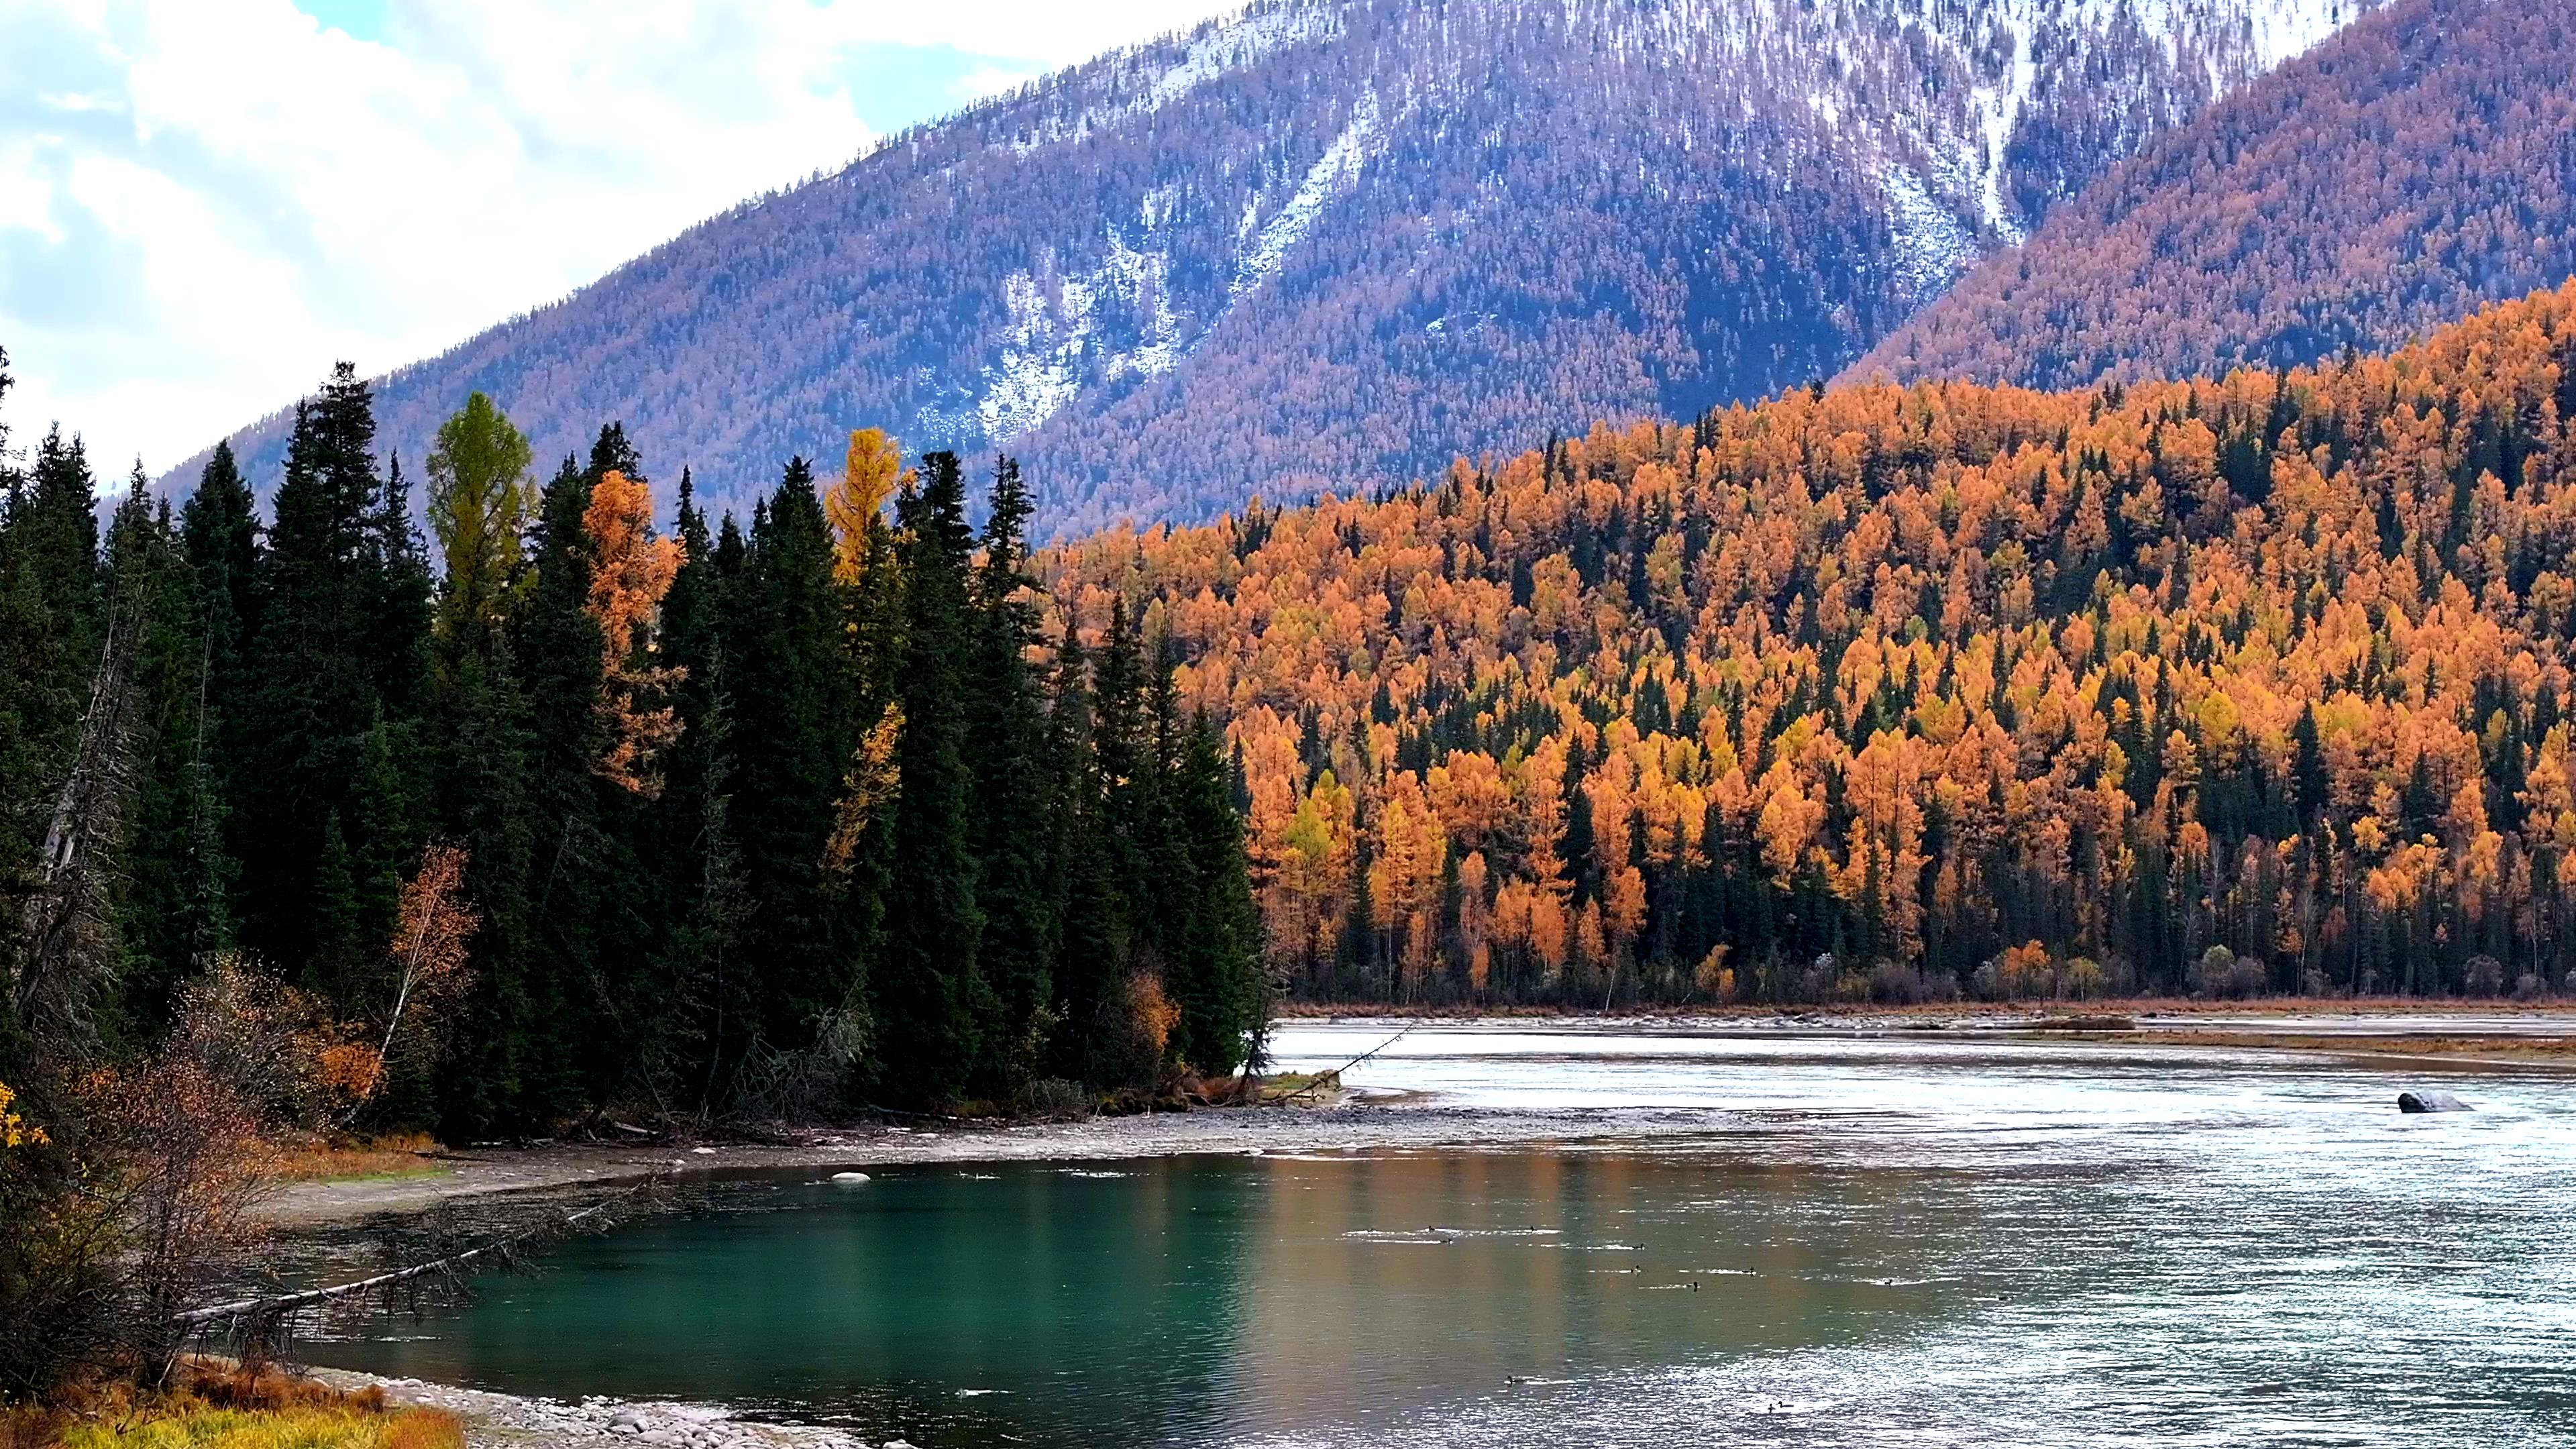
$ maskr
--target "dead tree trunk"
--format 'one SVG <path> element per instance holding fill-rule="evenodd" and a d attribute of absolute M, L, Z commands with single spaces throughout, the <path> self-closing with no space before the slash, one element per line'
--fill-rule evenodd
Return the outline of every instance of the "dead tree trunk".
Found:
<path fill-rule="evenodd" d="M 141 598 L 129 598 L 111 619 L 71 767 L 49 825 L 21 920 L 23 951 L 11 1002 L 22 1025 L 56 1041 L 87 1039 L 97 993 L 113 967 L 113 929 L 108 915 L 109 855 L 121 833 L 126 803 L 131 798 L 137 729 L 133 707 L 133 655 L 145 612 Z"/>

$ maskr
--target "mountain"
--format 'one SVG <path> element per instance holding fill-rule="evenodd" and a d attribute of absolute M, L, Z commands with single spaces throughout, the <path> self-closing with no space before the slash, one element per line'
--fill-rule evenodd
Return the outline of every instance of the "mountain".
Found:
<path fill-rule="evenodd" d="M 2409 0 L 2378 13 L 2159 139 L 2046 220 L 2026 248 L 1991 258 L 1868 354 L 1852 375 L 1960 376 L 2061 388 L 2111 378 L 2208 374 L 2241 364 L 2285 365 L 2398 344 L 2493 301 L 2557 283 L 2576 271 L 2576 94 L 2566 37 L 2576 33 L 2576 0 Z"/>
<path fill-rule="evenodd" d="M 666 482 L 686 462 L 715 497 L 741 503 L 796 452 L 837 461 L 846 428 L 884 425 L 915 448 L 1010 449 L 1027 461 L 1045 529 L 1212 516 L 1258 492 L 1284 499 L 1435 474 L 1454 455 L 1523 446 L 1566 418 L 1687 412 L 1833 373 L 2107 167 L 2357 15 L 2372 0 L 1290 0 L 1103 58 L 893 138 L 839 173 L 718 216 L 567 298 L 381 380 L 385 443 L 414 454 L 470 389 L 490 392 L 549 457 L 619 418 Z M 257 476 L 270 475 L 284 420 L 272 417 L 239 441 Z"/>
<path fill-rule="evenodd" d="M 1058 619 L 1098 628 L 1121 598 L 1183 657 L 1182 704 L 1228 721 L 1275 971 L 1309 997 L 1439 1003 L 2080 997 L 2107 993 L 2541 995 L 2576 985 L 2576 452 L 2576 281 L 2441 330 L 2416 347 L 2303 368 L 2050 393 L 1948 381 L 1803 389 L 1674 424 L 1609 427 L 1414 489 L 1083 541 L 1042 560 Z"/>

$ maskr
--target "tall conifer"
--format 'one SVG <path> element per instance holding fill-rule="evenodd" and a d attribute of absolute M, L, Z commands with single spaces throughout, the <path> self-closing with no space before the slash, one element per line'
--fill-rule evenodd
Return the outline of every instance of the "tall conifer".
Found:
<path fill-rule="evenodd" d="M 975 784 L 965 762 L 969 714 L 962 668 L 972 646 L 968 576 L 972 538 L 965 517 L 962 479 L 954 453 L 926 454 L 922 479 L 898 498 L 899 558 L 905 589 L 901 682 L 904 716 L 883 959 L 875 982 L 886 1078 L 893 1092 L 906 1102 L 935 1103 L 958 1098 L 981 1045 L 976 1028 L 982 985 L 976 962 L 984 924 L 976 902 L 977 872 L 969 821 Z"/>

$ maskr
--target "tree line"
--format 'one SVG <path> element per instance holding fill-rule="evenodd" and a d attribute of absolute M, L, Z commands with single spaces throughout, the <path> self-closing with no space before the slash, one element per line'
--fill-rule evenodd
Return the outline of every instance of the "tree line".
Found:
<path fill-rule="evenodd" d="M 2576 594 L 2576 288 L 2488 310 L 2393 355 L 2053 393 L 1955 383 L 1803 389 L 1674 424 L 1606 428 L 1405 490 L 1281 511 L 1255 506 L 1212 527 L 1103 534 L 1040 557 L 1052 596 L 1079 611 L 1142 596 L 1148 630 L 1181 643 L 1183 697 L 1225 719 L 1245 781 L 1254 872 L 1272 969 L 1309 999 L 1582 1005 L 2157 994 L 2557 994 L 2576 966 L 2576 797 L 2569 674 Z"/>
<path fill-rule="evenodd" d="M 480 393 L 445 423 L 425 460 L 425 538 L 402 459 L 379 460 L 370 387 L 344 365 L 300 407 L 268 513 L 224 447 L 177 509 L 134 482 L 104 524 L 82 441 L 50 430 L 0 482 L 0 792 L 13 1002 L 0 1077 L 34 1094 L 49 1044 L 113 1062 L 160 1042 L 211 962 L 244 962 L 302 1001 L 373 1124 L 430 1126 L 454 1140 L 530 1132 L 612 1108 L 692 1117 L 1016 1101 L 1239 1069 L 1265 1011 L 1238 813 L 1219 735 L 1177 701 L 1168 654 L 1115 606 L 1043 639 L 1026 572 L 1027 485 L 1002 458 L 976 531 L 958 458 L 934 452 L 906 470 L 891 439 L 858 433 L 840 478 L 793 459 L 747 520 L 708 518 L 684 469 L 669 533 L 656 530 L 644 464 L 617 423 L 538 485 L 524 436 Z M 426 974 L 397 950 L 405 899 L 436 867 L 437 907 L 460 921 L 451 968 Z"/>

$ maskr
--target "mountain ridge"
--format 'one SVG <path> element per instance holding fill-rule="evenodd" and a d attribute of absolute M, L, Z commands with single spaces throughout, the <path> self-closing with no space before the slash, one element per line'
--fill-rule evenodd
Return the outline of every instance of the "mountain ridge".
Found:
<path fill-rule="evenodd" d="M 1205 519 L 1259 493 L 1293 499 L 1358 479 L 1387 485 L 1435 473 L 1453 456 L 1518 446 L 1565 418 L 1681 413 L 1831 373 L 2113 160 L 2341 25 L 2361 0 L 2022 0 L 1977 11 L 1927 0 L 1725 6 L 1602 0 L 1472 6 L 1413 0 L 1301 0 L 1113 53 L 895 137 L 832 176 L 727 210 L 566 298 L 381 379 L 386 445 L 414 454 L 469 389 L 491 393 L 548 455 L 572 450 L 603 420 L 622 419 L 666 484 L 686 463 L 713 498 L 747 499 L 791 452 L 833 457 L 847 427 L 884 426 L 917 448 L 1012 449 L 1037 483 L 1041 528 L 1072 532 L 1122 518 Z M 258 476 L 283 430 L 274 417 L 235 438 Z"/>
<path fill-rule="evenodd" d="M 2564 38 L 2576 29 L 2576 5 L 2561 1 L 2410 0 L 2383 10 L 2149 144 L 2051 217 L 2025 248 L 1989 259 L 1878 345 L 1845 376 L 1958 376 L 2046 387 L 2307 363 L 2349 346 L 2371 351 L 2399 345 L 2487 304 L 2556 283 L 2576 270 L 2576 93 L 2564 63 Z"/>

